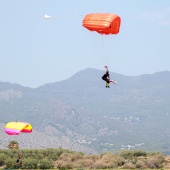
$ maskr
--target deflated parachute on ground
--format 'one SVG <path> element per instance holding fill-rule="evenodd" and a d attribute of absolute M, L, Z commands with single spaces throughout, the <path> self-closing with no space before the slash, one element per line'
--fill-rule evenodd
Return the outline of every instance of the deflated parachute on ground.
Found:
<path fill-rule="evenodd" d="M 119 32 L 121 22 L 121 18 L 117 15 L 116 14 L 102 13 L 92 13 L 94 14 L 89 14 L 85 16 L 83 20 L 83 24 L 82 25 L 86 28 L 91 31 L 95 31 L 99 33 L 100 34 L 107 34 L 105 35 L 112 34 L 118 34 Z"/>
<path fill-rule="evenodd" d="M 5 132 L 10 135 L 18 135 L 21 133 L 19 132 L 27 133 L 31 133 L 32 131 L 32 127 L 29 123 L 23 122 L 10 122 L 6 124 L 5 128 Z"/>

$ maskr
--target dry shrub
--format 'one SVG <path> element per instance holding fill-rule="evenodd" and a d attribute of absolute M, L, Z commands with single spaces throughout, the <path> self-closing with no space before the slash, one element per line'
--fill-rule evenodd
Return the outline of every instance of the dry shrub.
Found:
<path fill-rule="evenodd" d="M 112 154 L 106 154 L 102 156 L 101 161 L 105 164 L 107 168 L 114 168 L 118 167 L 118 162 L 116 156 Z"/>
<path fill-rule="evenodd" d="M 116 158 L 118 166 L 123 166 L 124 165 L 126 160 L 122 157 L 121 156 L 117 156 L 114 158 Z"/>
<path fill-rule="evenodd" d="M 162 164 L 165 160 L 165 156 L 159 153 L 155 155 L 156 158 L 160 160 L 160 161 Z"/>
<path fill-rule="evenodd" d="M 113 168 L 117 168 L 118 166 L 117 162 L 111 162 L 107 164 L 107 168 L 110 168 L 108 169 Z"/>
<path fill-rule="evenodd" d="M 165 159 L 165 161 L 169 163 L 170 161 L 170 157 L 168 156 L 166 156 Z"/>
<path fill-rule="evenodd" d="M 60 167 L 73 168 L 89 167 L 91 167 L 93 165 L 94 161 L 90 159 L 83 159 L 83 156 L 85 156 L 79 153 L 71 154 L 73 153 L 64 153 L 60 156 L 60 160 L 58 161 L 57 162 L 57 167 L 60 168 Z"/>
<path fill-rule="evenodd" d="M 159 167 L 159 163 L 157 162 L 158 161 L 153 158 L 150 158 L 147 163 L 148 168 L 154 169 L 158 167 Z"/>
<path fill-rule="evenodd" d="M 56 167 L 59 169 L 63 169 L 64 168 L 69 169 L 73 168 L 71 163 L 66 161 L 60 160 L 58 162 L 57 160 Z"/>
<path fill-rule="evenodd" d="M 143 160 L 138 160 L 136 164 L 136 168 L 143 169 L 145 169 L 147 167 L 146 162 L 142 161 Z"/>
<path fill-rule="evenodd" d="M 130 162 L 126 163 L 125 163 L 123 168 L 126 169 L 135 169 L 136 168 L 134 164 Z"/>
<path fill-rule="evenodd" d="M 93 168 L 98 169 L 114 168 L 117 168 L 118 166 L 117 161 L 116 161 L 113 159 L 109 159 L 105 157 L 103 159 L 97 160 L 94 164 Z"/>
<path fill-rule="evenodd" d="M 73 162 L 79 160 L 79 159 L 83 159 L 83 157 L 84 155 L 80 153 L 76 153 L 69 156 L 71 156 L 71 161 Z"/>
<path fill-rule="evenodd" d="M 136 160 L 146 160 L 148 158 L 145 156 L 141 156 L 136 158 L 138 159 Z"/>
<path fill-rule="evenodd" d="M 103 155 L 101 159 L 102 161 L 102 162 L 106 163 L 110 163 L 113 162 L 117 163 L 117 161 L 116 157 L 112 154 L 107 154 Z"/>
<path fill-rule="evenodd" d="M 106 169 L 117 168 L 117 164 L 113 163 L 115 162 L 108 163 L 104 163 L 99 160 L 98 161 L 97 160 L 91 168 L 96 169 Z"/>
<path fill-rule="evenodd" d="M 64 153 L 60 155 L 60 160 L 67 161 L 71 162 L 72 156 L 72 154 L 70 153 Z"/>
<path fill-rule="evenodd" d="M 93 166 L 94 163 L 93 160 L 87 159 L 84 159 L 76 161 L 77 163 L 82 165 L 84 167 L 89 167 L 89 168 Z"/>
<path fill-rule="evenodd" d="M 67 161 L 71 162 L 76 161 L 83 158 L 83 155 L 79 153 L 62 153 L 64 154 L 60 155 L 60 160 Z"/>
<path fill-rule="evenodd" d="M 163 155 L 159 153 L 158 154 L 154 154 L 148 157 L 147 162 L 148 168 L 154 169 L 155 168 L 161 168 L 163 163 L 165 160 L 165 159 L 164 155 Z"/>
<path fill-rule="evenodd" d="M 84 155 L 83 159 L 88 159 L 93 160 L 94 163 L 95 161 L 100 159 L 100 156 L 98 155 Z"/>
<path fill-rule="evenodd" d="M 82 168 L 83 166 L 82 162 L 80 161 L 76 161 L 71 163 L 73 168 Z"/>
<path fill-rule="evenodd" d="M 94 164 L 93 168 L 96 169 L 103 169 L 107 168 L 106 164 L 104 164 L 101 160 L 97 160 Z"/>

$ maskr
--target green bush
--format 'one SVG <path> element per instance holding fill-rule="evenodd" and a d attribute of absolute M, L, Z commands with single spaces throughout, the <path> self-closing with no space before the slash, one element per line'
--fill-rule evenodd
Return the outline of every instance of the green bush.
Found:
<path fill-rule="evenodd" d="M 19 167 L 18 166 L 18 162 L 17 164 L 16 159 L 12 158 L 7 158 L 5 161 L 5 166 L 6 164 L 5 169 L 18 169 Z"/>
<path fill-rule="evenodd" d="M 5 161 L 7 158 L 7 157 L 4 153 L 0 153 L 0 166 L 4 166 L 5 165 Z"/>
<path fill-rule="evenodd" d="M 130 151 L 129 150 L 127 151 L 122 151 L 120 154 L 120 156 L 124 157 L 126 159 L 133 159 L 134 157 L 147 156 L 147 152 L 143 151 L 138 150 L 140 151 L 132 151 L 134 150 Z"/>
<path fill-rule="evenodd" d="M 54 168 L 54 165 L 52 161 L 47 159 L 42 159 L 39 164 L 39 168 L 42 169 L 50 169 Z"/>
<path fill-rule="evenodd" d="M 38 160 L 31 158 L 25 158 L 23 159 L 22 160 L 22 169 L 37 169 L 38 167 Z"/>
<path fill-rule="evenodd" d="M 60 170 L 68 170 L 68 168 L 66 167 L 61 167 Z"/>
<path fill-rule="evenodd" d="M 147 156 L 147 152 L 139 150 L 138 150 L 134 151 L 134 152 L 133 156 L 138 157 L 143 156 Z"/>

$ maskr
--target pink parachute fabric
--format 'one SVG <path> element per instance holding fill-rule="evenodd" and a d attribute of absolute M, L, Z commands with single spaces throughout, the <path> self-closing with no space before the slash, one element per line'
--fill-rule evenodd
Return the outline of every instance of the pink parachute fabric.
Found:
<path fill-rule="evenodd" d="M 23 122 L 10 122 L 6 124 L 5 129 L 5 133 L 7 133 L 9 135 L 19 135 L 21 132 L 26 133 L 31 133 L 32 131 L 32 127 L 29 123 Z"/>

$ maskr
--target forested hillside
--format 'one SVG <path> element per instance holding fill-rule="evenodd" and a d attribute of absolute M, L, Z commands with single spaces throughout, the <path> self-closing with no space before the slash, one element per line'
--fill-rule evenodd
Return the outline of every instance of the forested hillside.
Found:
<path fill-rule="evenodd" d="M 18 85 L 5 82 L 0 82 L 0 113 L 1 119 L 0 128 L 1 132 L 0 147 L 5 148 L 10 140 L 17 140 L 20 144 L 21 148 L 51 148 L 60 147 L 88 153 L 95 153 L 105 151 L 115 152 L 124 149 L 143 149 L 149 151 L 160 151 L 167 154 L 170 154 L 170 126 L 169 122 L 170 110 L 170 71 L 159 72 L 149 75 L 144 75 L 131 77 L 114 73 L 110 73 L 112 78 L 118 82 L 117 84 L 110 84 L 111 89 L 105 88 L 105 83 L 101 78 L 103 71 L 94 69 L 87 69 L 79 72 L 68 79 L 60 82 L 46 84 L 38 88 L 34 89 Z M 33 127 L 33 132 L 30 134 L 22 134 L 18 136 L 9 136 L 4 133 L 4 129 L 5 123 L 10 121 L 22 121 L 29 122 Z"/>

